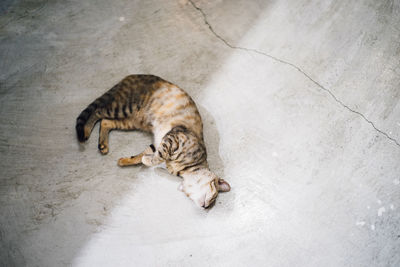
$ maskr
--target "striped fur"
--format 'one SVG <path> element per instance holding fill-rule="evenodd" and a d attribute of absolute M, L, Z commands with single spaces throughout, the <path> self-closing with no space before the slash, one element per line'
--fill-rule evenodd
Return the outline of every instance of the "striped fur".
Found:
<path fill-rule="evenodd" d="M 183 177 L 182 190 L 200 206 L 207 207 L 213 203 L 219 191 L 229 191 L 229 184 L 212 173 L 208 168 L 207 155 L 203 137 L 203 126 L 201 118 L 195 103 L 187 93 L 175 85 L 153 75 L 130 75 L 124 79 L 84 109 L 78 117 L 76 123 L 76 130 L 78 139 L 81 143 L 88 139 L 95 124 L 101 119 L 98 149 L 103 154 L 107 154 L 109 150 L 108 139 L 109 132 L 113 129 L 130 130 L 140 130 L 154 133 L 154 145 L 150 146 L 140 154 L 129 158 L 122 158 L 117 162 L 121 166 L 133 165 L 142 163 L 148 166 L 153 166 L 165 162 L 168 170 L 171 174 Z"/>

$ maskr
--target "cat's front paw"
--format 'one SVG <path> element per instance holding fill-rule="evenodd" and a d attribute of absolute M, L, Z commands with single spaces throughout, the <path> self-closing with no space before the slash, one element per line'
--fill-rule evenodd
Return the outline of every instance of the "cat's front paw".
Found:
<path fill-rule="evenodd" d="M 135 165 L 141 164 L 142 156 L 140 155 L 136 156 L 133 156 L 129 158 L 120 158 L 117 163 L 120 167 L 126 166 Z"/>
<path fill-rule="evenodd" d="M 99 150 L 101 154 L 105 155 L 106 154 L 109 152 L 108 146 L 107 146 L 103 144 L 99 144 L 98 147 Z"/>
<path fill-rule="evenodd" d="M 120 158 L 117 163 L 119 167 L 127 166 L 129 162 L 129 159 L 127 158 Z"/>

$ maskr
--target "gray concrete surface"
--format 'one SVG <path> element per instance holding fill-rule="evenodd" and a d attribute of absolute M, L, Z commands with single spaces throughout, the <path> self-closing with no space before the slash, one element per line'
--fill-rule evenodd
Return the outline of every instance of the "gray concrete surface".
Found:
<path fill-rule="evenodd" d="M 400 1 L 305 1 L 247 1 L 243 0 L 219 1 L 194 0 L 156 1 L 3 0 L 0 5 L 0 249 L 0 266 L 400 266 L 400 260 L 400 8 Z M 209 210 L 200 210 L 177 189 L 179 180 L 162 170 L 139 167 L 123 169 L 116 166 L 117 158 L 140 152 L 151 140 L 151 136 L 136 132 L 111 132 L 110 154 L 102 157 L 97 150 L 97 127 L 87 145 L 79 146 L 74 133 L 75 118 L 84 107 L 127 74 L 151 72 L 177 84 L 189 92 L 198 104 L 203 117 L 210 164 L 213 170 L 232 184 L 232 191 L 219 196 L 216 206 Z"/>

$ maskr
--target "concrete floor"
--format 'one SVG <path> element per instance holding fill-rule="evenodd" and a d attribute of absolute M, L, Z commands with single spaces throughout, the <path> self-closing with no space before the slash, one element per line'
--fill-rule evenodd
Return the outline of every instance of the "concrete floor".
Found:
<path fill-rule="evenodd" d="M 0 266 L 400 266 L 400 2 L 395 0 L 335 1 L 300 1 L 192 0 L 159 1 L 2 0 L 0 6 Z M 87 145 L 78 146 L 74 130 L 75 119 L 85 106 L 125 76 L 134 73 L 152 73 L 175 83 L 190 93 L 198 105 L 205 124 L 205 135 L 211 169 L 231 183 L 232 192 L 221 194 L 212 210 L 200 210 L 178 190 L 179 179 L 158 168 L 135 167 L 123 169 L 116 166 L 117 158 L 140 152 L 151 140 L 151 136 L 136 132 L 112 132 L 109 155 L 103 157 L 97 150 L 97 126 Z"/>

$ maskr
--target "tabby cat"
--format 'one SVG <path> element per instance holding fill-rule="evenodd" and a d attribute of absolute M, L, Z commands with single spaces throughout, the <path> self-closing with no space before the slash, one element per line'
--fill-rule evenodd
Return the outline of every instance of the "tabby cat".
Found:
<path fill-rule="evenodd" d="M 206 150 L 203 137 L 203 126 L 201 118 L 195 103 L 185 91 L 173 84 L 153 75 L 129 75 L 88 106 L 78 117 L 76 123 L 76 129 L 78 140 L 82 142 L 86 141 L 89 137 L 93 128 L 97 121 L 101 120 L 98 147 L 102 154 L 107 154 L 109 150 L 108 137 L 110 131 L 114 129 L 129 130 L 135 129 L 154 133 L 154 142 L 138 155 L 127 158 L 119 158 L 118 166 L 126 166 L 140 164 L 148 166 L 154 166 L 164 162 L 168 171 L 172 174 L 182 177 L 183 180 L 179 188 L 200 207 L 207 208 L 215 201 L 219 191 L 230 191 L 230 185 L 225 181 L 217 177 L 208 167 Z"/>

